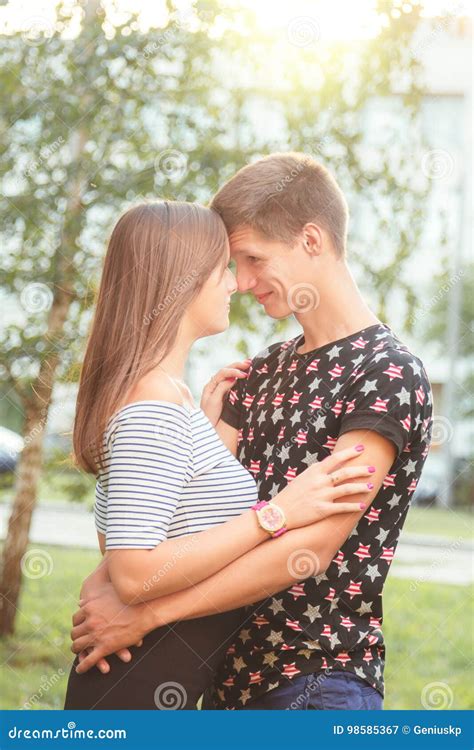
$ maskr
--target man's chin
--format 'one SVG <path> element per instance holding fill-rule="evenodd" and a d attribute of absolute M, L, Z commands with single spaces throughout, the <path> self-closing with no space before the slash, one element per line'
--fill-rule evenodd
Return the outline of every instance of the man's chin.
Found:
<path fill-rule="evenodd" d="M 285 304 L 281 304 L 275 303 L 273 304 L 267 304 L 264 309 L 266 315 L 276 320 L 280 320 L 285 319 L 293 315 L 293 311 Z"/>

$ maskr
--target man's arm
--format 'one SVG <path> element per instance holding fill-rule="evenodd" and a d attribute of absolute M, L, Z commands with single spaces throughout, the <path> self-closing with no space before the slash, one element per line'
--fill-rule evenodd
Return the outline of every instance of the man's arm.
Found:
<path fill-rule="evenodd" d="M 181 619 L 190 619 L 225 611 L 256 602 L 288 587 L 303 577 L 295 575 L 291 561 L 295 560 L 294 553 L 301 549 L 303 554 L 309 550 L 318 568 L 309 575 L 324 572 L 362 515 L 362 511 L 330 517 L 303 528 L 294 530 L 247 553 L 211 577 L 188 589 L 128 608 L 121 605 L 113 591 L 108 590 L 107 595 L 91 601 L 73 617 L 73 651 L 77 652 L 94 642 L 94 649 L 81 665 L 80 671 L 87 671 L 101 657 L 132 642 L 128 634 L 132 632 L 135 639 L 160 626 Z M 353 459 L 353 465 L 367 462 L 377 468 L 372 479 L 374 489 L 363 496 L 364 502 L 372 502 L 395 458 L 395 448 L 392 442 L 372 431 L 355 430 L 344 434 L 338 439 L 335 450 L 341 450 L 355 443 L 365 444 L 363 456 Z M 342 503 L 348 498 L 341 498 Z"/>
<path fill-rule="evenodd" d="M 214 614 L 257 602 L 287 588 L 303 577 L 295 575 L 296 551 L 301 550 L 301 563 L 305 563 L 305 552 L 315 570 L 308 575 L 315 575 L 324 572 L 359 520 L 366 511 L 330 517 L 311 525 L 291 531 L 279 539 L 253 550 L 196 586 L 158 600 L 152 601 L 146 615 L 150 630 L 160 624 Z M 365 444 L 364 457 L 354 459 L 354 465 L 366 462 L 377 468 L 372 479 L 374 487 L 370 494 L 360 498 L 369 505 L 377 494 L 395 458 L 395 447 L 390 441 L 374 432 L 359 430 L 346 433 L 339 438 L 334 451 L 342 450 L 357 442 Z M 348 498 L 341 498 L 341 503 Z"/>

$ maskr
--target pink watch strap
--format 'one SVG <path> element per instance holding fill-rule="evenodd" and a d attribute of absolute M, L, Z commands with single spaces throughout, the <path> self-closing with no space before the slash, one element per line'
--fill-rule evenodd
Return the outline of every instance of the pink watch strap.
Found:
<path fill-rule="evenodd" d="M 263 501 L 259 501 L 251 507 L 251 509 L 257 511 L 269 504 L 268 503 L 268 501 L 262 500 Z M 282 528 L 277 531 L 272 533 L 271 536 L 272 538 L 276 538 L 282 535 L 288 531 L 288 527 L 284 526 Z"/>
<path fill-rule="evenodd" d="M 256 511 L 259 510 L 264 507 L 268 504 L 268 502 L 264 500 L 260 501 L 259 501 L 251 507 L 251 509 Z"/>

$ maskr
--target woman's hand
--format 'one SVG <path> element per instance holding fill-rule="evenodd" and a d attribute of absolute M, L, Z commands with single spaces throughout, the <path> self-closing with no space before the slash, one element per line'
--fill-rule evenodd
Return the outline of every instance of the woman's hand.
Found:
<path fill-rule="evenodd" d="M 338 499 L 348 495 L 368 495 L 375 485 L 367 480 L 375 471 L 375 467 L 362 465 L 350 466 L 349 462 L 363 452 L 364 446 L 358 445 L 334 453 L 322 461 L 313 464 L 294 479 L 280 492 L 272 500 L 281 507 L 285 515 L 288 529 L 305 526 L 319 521 L 329 516 L 340 513 L 359 512 L 367 506 L 365 502 L 337 502 Z M 350 480 L 363 478 L 367 481 L 352 482 Z"/>
<path fill-rule="evenodd" d="M 225 396 L 237 380 L 246 378 L 248 369 L 251 363 L 251 358 L 241 362 L 236 362 L 218 371 L 204 388 L 202 394 L 200 406 L 214 427 L 219 420 L 221 415 Z"/>

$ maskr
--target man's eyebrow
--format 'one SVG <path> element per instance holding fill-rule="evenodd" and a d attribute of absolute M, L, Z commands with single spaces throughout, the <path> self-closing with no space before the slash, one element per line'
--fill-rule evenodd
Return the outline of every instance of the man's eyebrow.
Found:
<path fill-rule="evenodd" d="M 242 249 L 233 250 L 232 252 L 232 256 L 238 255 L 241 254 L 246 254 L 254 256 L 258 256 L 259 255 L 258 251 L 256 251 L 250 248 L 240 248 Z"/>

